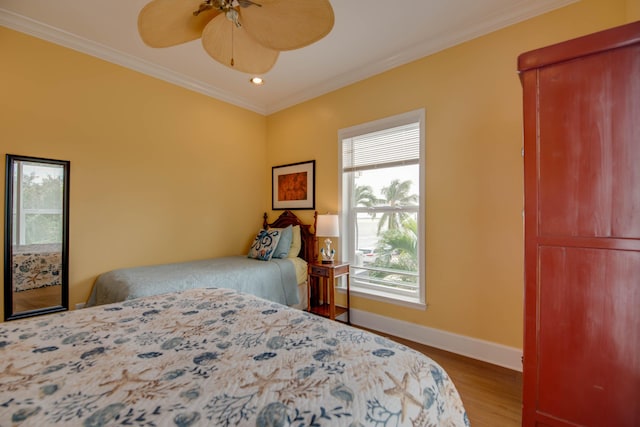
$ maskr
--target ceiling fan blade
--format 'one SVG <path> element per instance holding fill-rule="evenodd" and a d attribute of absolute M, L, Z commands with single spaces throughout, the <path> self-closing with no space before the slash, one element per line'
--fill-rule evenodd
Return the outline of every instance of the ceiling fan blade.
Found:
<path fill-rule="evenodd" d="M 297 49 L 318 41 L 330 32 L 334 24 L 334 15 L 332 7 L 328 0 L 263 0 L 257 1 L 262 7 L 253 6 L 240 9 L 241 21 L 245 29 L 257 42 L 266 47 L 279 51 Z"/>
<path fill-rule="evenodd" d="M 238 28 L 233 22 L 228 20 L 223 14 L 213 19 L 205 28 L 202 33 L 202 43 L 206 52 L 218 62 L 235 70 L 252 74 L 264 74 L 272 68 L 278 58 L 279 52 L 265 47 L 253 40 L 242 27 Z"/>
<path fill-rule="evenodd" d="M 159 48 L 172 46 L 200 38 L 204 28 L 212 19 L 222 12 L 215 8 L 202 11 L 195 17 L 193 12 L 198 10 L 203 0 L 153 0 L 142 8 L 138 16 L 138 31 L 144 43 L 151 47 Z"/>

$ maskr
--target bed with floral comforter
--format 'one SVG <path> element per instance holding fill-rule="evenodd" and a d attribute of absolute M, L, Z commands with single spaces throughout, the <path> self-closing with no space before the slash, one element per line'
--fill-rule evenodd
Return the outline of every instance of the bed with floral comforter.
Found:
<path fill-rule="evenodd" d="M 113 304 L 0 324 L 0 426 L 342 426 L 468 426 L 468 419 L 456 389 L 444 370 L 429 358 L 406 347 L 379 336 L 250 295 L 227 289 L 193 289 L 187 291 L 141 298 Z"/>

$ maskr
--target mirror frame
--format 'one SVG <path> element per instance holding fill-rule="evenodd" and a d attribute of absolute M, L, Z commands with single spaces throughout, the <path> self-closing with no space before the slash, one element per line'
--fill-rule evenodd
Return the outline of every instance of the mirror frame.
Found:
<path fill-rule="evenodd" d="M 6 154 L 5 207 L 5 228 L 4 251 L 4 317 L 6 321 L 56 312 L 69 310 L 69 292 L 68 275 L 69 271 L 68 264 L 69 258 L 68 254 L 69 232 L 69 180 L 70 161 Z M 13 309 L 13 240 L 13 204 L 14 200 L 13 181 L 13 168 L 17 161 L 44 163 L 63 167 L 63 175 L 62 232 L 61 277 L 61 305 L 47 307 L 15 313 Z"/>

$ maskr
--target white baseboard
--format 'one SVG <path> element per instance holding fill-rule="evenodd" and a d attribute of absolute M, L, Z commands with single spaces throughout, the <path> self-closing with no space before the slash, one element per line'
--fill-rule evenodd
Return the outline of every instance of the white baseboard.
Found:
<path fill-rule="evenodd" d="M 350 314 L 352 324 L 364 327 L 430 346 L 461 355 L 493 364 L 517 371 L 522 372 L 522 350 L 504 345 L 452 333 L 407 322 L 359 310 L 351 309 Z"/>

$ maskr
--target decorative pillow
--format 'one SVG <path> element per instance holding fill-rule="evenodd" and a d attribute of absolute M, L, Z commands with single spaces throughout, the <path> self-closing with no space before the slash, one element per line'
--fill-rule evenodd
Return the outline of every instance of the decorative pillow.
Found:
<path fill-rule="evenodd" d="M 289 258 L 294 258 L 298 257 L 302 245 L 301 240 L 301 236 L 300 227 L 300 225 L 293 226 L 292 231 L 293 238 L 292 239 L 291 247 L 287 256 Z"/>
<path fill-rule="evenodd" d="M 280 239 L 281 234 L 280 230 L 266 230 L 262 229 L 256 236 L 251 246 L 248 257 L 260 260 L 267 261 L 271 259 Z"/>
<path fill-rule="evenodd" d="M 277 245 L 273 254 L 272 258 L 287 258 L 288 254 L 291 247 L 293 236 L 292 225 L 282 229 L 269 229 L 272 230 L 280 230 L 281 233 L 279 241 Z"/>

